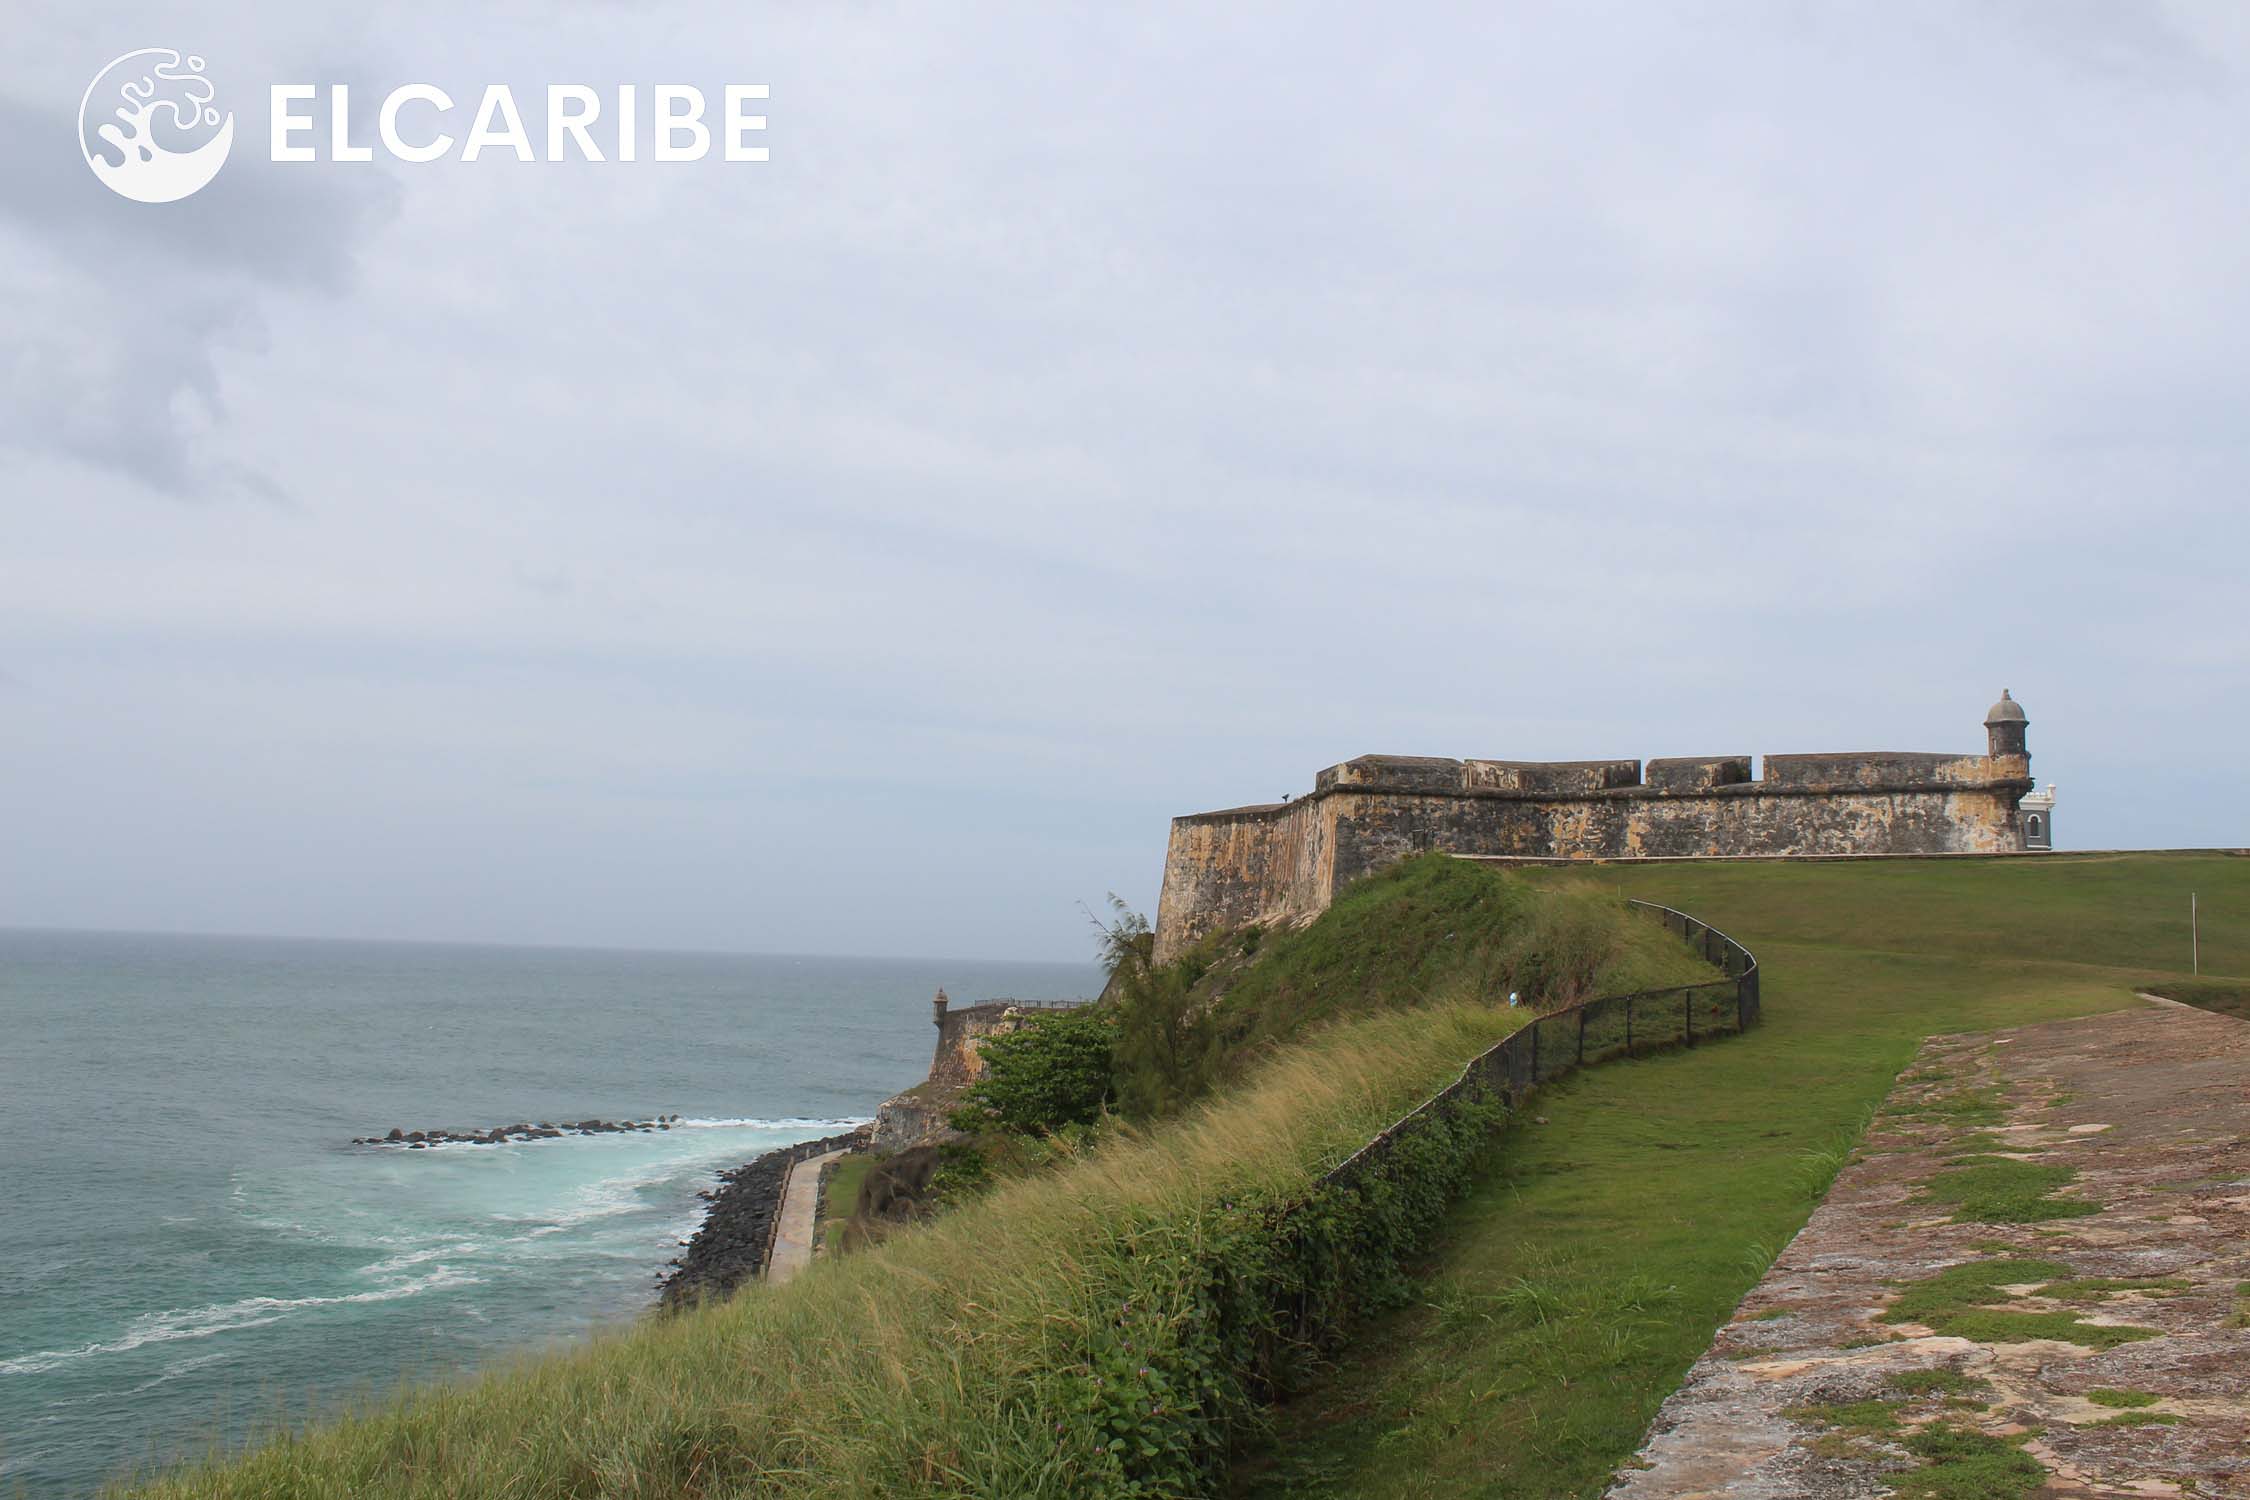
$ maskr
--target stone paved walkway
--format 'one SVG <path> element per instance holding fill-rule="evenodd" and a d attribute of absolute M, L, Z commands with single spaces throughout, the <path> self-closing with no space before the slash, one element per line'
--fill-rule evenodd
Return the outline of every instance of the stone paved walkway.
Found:
<path fill-rule="evenodd" d="M 1906 1072 L 1824 1203 L 1662 1408 L 1638 1457 L 1610 1490 L 1611 1500 L 1821 1500 L 1877 1496 L 2250 1497 L 2250 1023 L 2151 999 L 2134 1010 L 1989 1034 L 1932 1038 Z M 2010 1203 L 1933 1201 L 1977 1179 Z"/>
<path fill-rule="evenodd" d="M 765 1271 L 765 1279 L 776 1284 L 788 1280 L 810 1262 L 816 1229 L 818 1200 L 823 1170 L 847 1152 L 839 1150 L 793 1163 L 787 1180 L 776 1226 L 775 1240 Z"/>

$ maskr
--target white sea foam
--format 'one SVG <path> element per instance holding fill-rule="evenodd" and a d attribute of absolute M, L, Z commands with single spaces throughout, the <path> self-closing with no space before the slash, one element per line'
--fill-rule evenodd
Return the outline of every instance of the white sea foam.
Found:
<path fill-rule="evenodd" d="M 77 1396 L 49 1399 L 44 1405 L 52 1412 L 59 1412 L 73 1407 L 117 1401 L 138 1395 L 191 1373 L 195 1370 L 230 1357 L 224 1351 L 200 1355 L 175 1361 L 151 1379 L 117 1390 L 98 1390 Z M 38 1419 L 44 1421 L 63 1420 L 53 1415 Z"/>
<path fill-rule="evenodd" d="M 359 1274 L 387 1283 L 354 1293 L 284 1298 L 252 1297 L 199 1307 L 170 1309 L 140 1316 L 112 1339 L 0 1360 L 0 1375 L 35 1375 L 78 1361 L 168 1342 L 192 1340 L 271 1325 L 323 1306 L 391 1302 L 447 1287 L 479 1283 L 484 1279 L 453 1264 L 649 1208 L 641 1193 L 708 1168 L 713 1157 L 728 1148 L 715 1142 L 631 1163 L 629 1168 L 566 1188 L 564 1199 L 541 1211 L 488 1214 L 491 1224 L 531 1227 L 493 1241 L 455 1231 L 431 1236 L 371 1236 L 394 1253 L 363 1268 Z M 655 1145 L 680 1132 L 760 1132 L 800 1139 L 857 1128 L 863 1118 L 687 1118 L 671 1122 L 672 1132 L 607 1133 L 564 1139 L 612 1146 Z M 249 1211 L 251 1174 L 236 1173 L 227 1196 L 242 1218 L 270 1232 L 331 1244 L 360 1238 L 345 1225 Z M 600 1259 L 639 1257 L 646 1251 L 578 1243 L 570 1251 Z M 479 1147 L 464 1141 L 431 1148 L 481 1157 L 513 1152 L 507 1147 Z M 146 1385 L 172 1379 L 207 1360 L 181 1361 Z M 666 1241 L 693 1232 L 693 1220 L 657 1230 Z M 350 1217 L 370 1217 L 342 1202 L 328 1205 Z M 423 1267 L 429 1270 L 404 1281 L 390 1280 Z"/>
<path fill-rule="evenodd" d="M 714 1119 L 694 1118 L 672 1121 L 674 1129 L 707 1129 L 730 1128 L 776 1130 L 810 1130 L 829 1133 L 852 1129 L 870 1122 L 866 1119 L 821 1119 L 794 1117 L 785 1119 L 719 1118 Z"/>
<path fill-rule="evenodd" d="M 172 1309 L 139 1317 L 115 1340 L 87 1344 L 75 1349 L 44 1351 L 0 1362 L 0 1375 L 41 1373 L 81 1359 L 126 1352 L 151 1344 L 205 1337 L 273 1324 L 305 1309 L 329 1305 L 387 1302 L 442 1288 L 477 1283 L 481 1278 L 440 1266 L 428 1277 L 354 1294 L 292 1298 L 254 1297 L 192 1309 Z"/>
<path fill-rule="evenodd" d="M 416 1265 L 423 1264 L 443 1256 L 461 1256 L 478 1254 L 489 1248 L 485 1243 L 474 1240 L 451 1239 L 446 1243 L 401 1253 L 363 1268 L 361 1274 L 378 1277 L 387 1276 Z"/>

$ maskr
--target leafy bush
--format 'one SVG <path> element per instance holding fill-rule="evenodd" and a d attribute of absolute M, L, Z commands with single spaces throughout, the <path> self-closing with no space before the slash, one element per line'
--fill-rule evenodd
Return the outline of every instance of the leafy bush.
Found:
<path fill-rule="evenodd" d="M 1381 1159 L 1343 1183 L 1315 1182 L 1300 1197 L 1208 1200 L 1118 1225 L 1115 1240 L 1083 1263 L 1097 1273 L 1104 1316 L 1076 1323 L 1051 1369 L 1038 1373 L 1020 1399 L 1023 1418 L 1053 1427 L 1058 1455 L 1072 1455 L 1072 1494 L 1108 1497 L 1215 1495 L 1234 1439 L 1260 1422 L 1263 1406 L 1336 1346 L 1356 1319 L 1406 1302 L 1412 1284 L 1406 1268 L 1466 1182 L 1476 1156 L 1507 1111 L 1490 1092 L 1469 1092 L 1418 1120 Z"/>
<path fill-rule="evenodd" d="M 950 1123 L 964 1130 L 996 1129 L 1018 1134 L 1045 1135 L 1069 1126 L 1089 1124 L 1099 1117 L 1110 1098 L 1114 1023 L 1109 1013 L 1097 1006 L 1040 1015 L 1016 1031 L 983 1039 L 977 1050 L 984 1071 L 967 1090 Z"/>

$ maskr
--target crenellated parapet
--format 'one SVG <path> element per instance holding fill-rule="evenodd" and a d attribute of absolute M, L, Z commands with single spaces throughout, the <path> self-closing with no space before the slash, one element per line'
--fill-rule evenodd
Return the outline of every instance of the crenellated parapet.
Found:
<path fill-rule="evenodd" d="M 1400 858 L 1432 850 L 1474 856 L 1595 860 L 1856 855 L 1999 854 L 2027 849 L 2018 804 L 2033 789 L 2022 708 L 2006 693 L 1988 714 L 1986 754 L 1878 752 L 1767 755 L 1755 770 L 1751 755 L 1547 762 L 1366 755 L 1322 770 L 1305 798 L 1174 818 L 1157 918 L 1156 954 L 1166 960 L 1214 928 L 1302 921 L 1325 909 L 1342 885 Z"/>

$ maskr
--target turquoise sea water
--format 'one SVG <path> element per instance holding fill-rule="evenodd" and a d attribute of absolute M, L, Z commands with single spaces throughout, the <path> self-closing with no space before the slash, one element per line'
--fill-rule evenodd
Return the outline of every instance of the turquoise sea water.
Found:
<path fill-rule="evenodd" d="M 638 953 L 0 931 L 0 1496 L 79 1496 L 126 1470 L 201 1452 L 413 1377 L 448 1377 L 642 1313 L 658 1274 L 694 1226 L 715 1173 L 781 1143 L 828 1133 L 922 1076 L 934 1042 L 927 998 L 940 983 L 958 1000 L 1083 996 L 1099 982 L 1090 966 Z M 673 1132 L 408 1151 L 351 1147 L 350 1138 L 389 1130 L 681 1114 Z"/>

